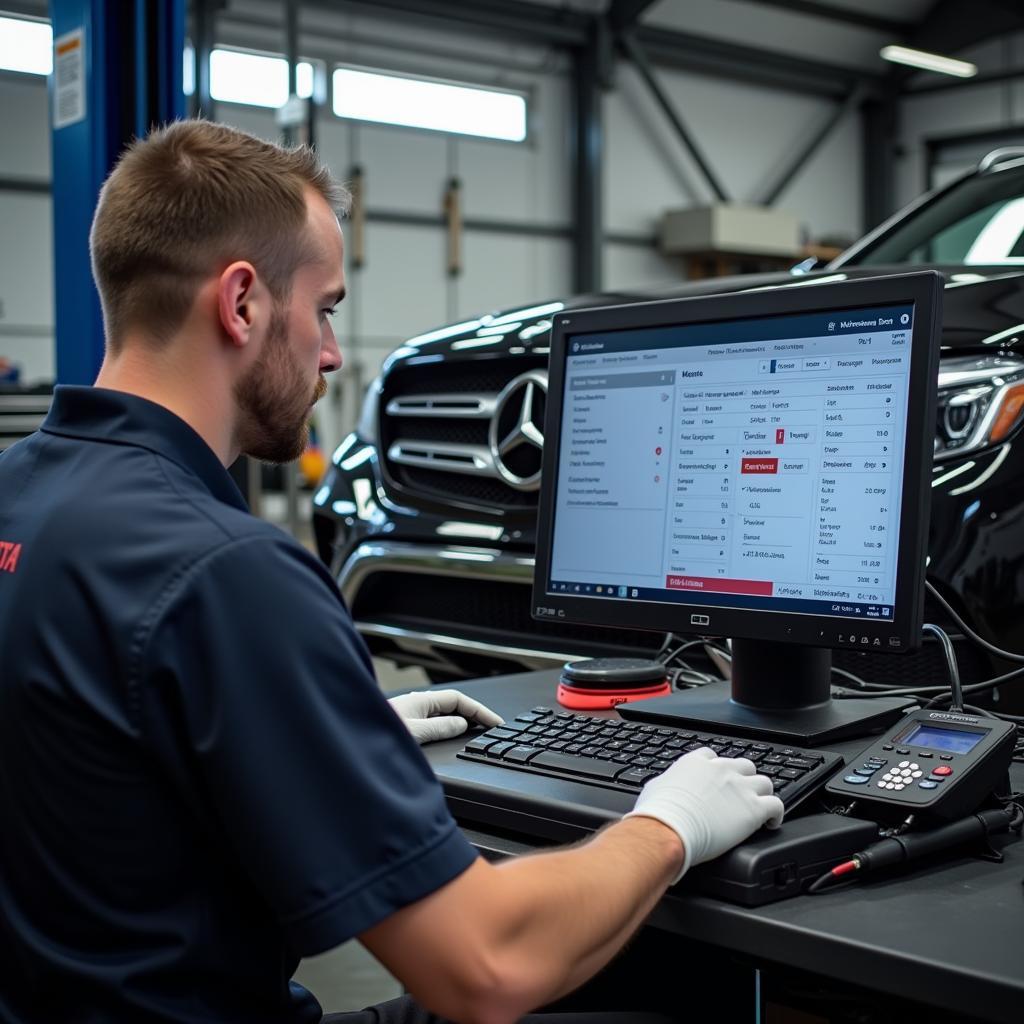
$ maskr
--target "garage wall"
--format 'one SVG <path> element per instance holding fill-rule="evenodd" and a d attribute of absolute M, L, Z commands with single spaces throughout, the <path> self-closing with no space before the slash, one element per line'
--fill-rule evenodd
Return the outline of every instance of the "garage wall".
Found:
<path fill-rule="evenodd" d="M 779 171 L 835 111 L 832 101 L 661 69 L 657 77 L 732 201 L 756 203 Z M 715 196 L 633 67 L 620 64 L 615 91 L 606 97 L 605 228 L 611 232 L 652 236 L 663 210 L 710 203 Z M 774 206 L 796 215 L 807 239 L 836 238 L 856 239 L 862 232 L 861 143 L 859 114 L 848 113 L 809 160 L 794 174 Z M 650 280 L 651 274 L 679 279 L 679 264 L 633 246 L 611 243 L 605 249 L 605 283 L 615 286 L 635 285 Z"/>
<path fill-rule="evenodd" d="M 367 225 L 365 267 L 349 269 L 351 298 L 341 308 L 337 324 L 348 361 L 321 413 L 325 441 L 332 445 L 354 421 L 360 394 L 385 355 L 404 337 L 490 309 L 565 295 L 571 288 L 571 104 L 568 60 L 557 50 L 507 43 L 491 37 L 430 31 L 397 18 L 370 19 L 312 7 L 302 13 L 302 56 L 527 90 L 530 96 L 530 139 L 521 145 L 442 136 L 417 130 L 342 122 L 325 112 L 317 126 L 321 152 L 336 175 L 347 179 L 358 165 L 364 172 L 369 211 L 436 219 L 434 224 L 371 221 Z M 628 287 L 680 278 L 679 264 L 661 257 L 648 243 L 663 211 L 709 200 L 703 181 L 632 68 L 619 64 L 615 90 L 605 97 L 604 227 L 616 240 L 605 245 L 604 282 L 607 287 Z M 661 69 L 658 76 L 730 193 L 739 201 L 756 199 L 769 177 L 833 109 L 830 101 Z M 0 351 L 22 363 L 26 379 L 53 375 L 50 202 L 47 196 L 0 192 L 0 296 L 8 325 L 17 321 L 33 329 L 23 338 L 0 326 Z M 860 230 L 860 129 L 856 115 L 846 119 L 791 181 L 777 205 L 798 215 L 809 237 L 856 236 Z M 20 140 L 0 152 L 0 175 L 49 180 L 46 83 L 24 76 L 0 75 L 0 123 L 5 139 Z M 453 280 L 445 270 L 445 234 L 439 222 L 445 185 L 453 175 L 461 181 L 465 217 L 545 228 L 550 234 L 469 230 L 464 237 L 464 273 Z M 281 7 L 277 0 L 234 2 L 219 21 L 218 42 L 281 52 Z M 220 103 L 217 118 L 270 139 L 280 137 L 271 111 Z"/>

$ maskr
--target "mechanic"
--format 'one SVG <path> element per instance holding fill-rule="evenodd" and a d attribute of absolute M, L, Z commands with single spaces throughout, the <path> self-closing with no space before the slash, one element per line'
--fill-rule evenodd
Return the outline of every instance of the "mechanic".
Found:
<path fill-rule="evenodd" d="M 225 468 L 241 453 L 270 462 L 290 461 L 303 451 L 311 408 L 342 361 L 330 318 L 345 290 L 342 235 L 336 213 L 348 199 L 308 149 L 284 150 L 223 125 L 179 122 L 130 146 L 101 191 L 91 233 L 92 264 L 103 307 L 106 353 L 95 387 L 58 387 L 42 430 L 0 455 L 0 805 L 0 1016 L 4 1021 L 318 1021 L 322 1009 L 290 978 L 299 960 L 355 937 L 404 984 L 411 995 L 343 1021 L 424 1021 L 427 1011 L 460 1021 L 509 1022 L 579 986 L 616 954 L 669 886 L 693 865 L 718 855 L 763 825 L 780 823 L 783 805 L 752 763 L 694 750 L 645 787 L 632 813 L 579 846 L 492 865 L 479 857 L 457 828 L 417 743 L 501 720 L 454 690 L 383 698 L 366 651 L 330 575 L 318 560 L 276 527 L 251 516 Z"/>

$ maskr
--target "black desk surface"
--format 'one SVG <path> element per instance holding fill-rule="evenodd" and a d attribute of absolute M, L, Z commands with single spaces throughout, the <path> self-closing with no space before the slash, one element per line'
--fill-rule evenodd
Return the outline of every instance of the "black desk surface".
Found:
<path fill-rule="evenodd" d="M 1019 1024 L 1024 1015 L 1024 845 L 1016 840 L 1000 844 L 1006 859 L 1001 865 L 963 856 L 918 863 L 912 871 L 821 896 L 800 896 L 759 908 L 745 908 L 685 891 L 685 884 L 667 894 L 650 917 L 651 925 L 751 956 L 764 964 L 776 963 L 992 1021 Z M 554 706 L 555 673 L 541 672 L 482 680 L 457 686 L 507 718 L 539 705 Z M 483 849 L 513 853 L 535 848 L 534 837 L 520 834 L 512 842 L 506 833 L 458 816 L 472 842 Z M 425 746 L 425 753 L 442 780 L 464 739 Z M 866 740 L 829 745 L 849 759 L 867 744 Z M 1024 789 L 1024 768 L 1014 765 L 1014 789 Z M 520 773 L 505 771 L 502 775 L 518 778 Z"/>

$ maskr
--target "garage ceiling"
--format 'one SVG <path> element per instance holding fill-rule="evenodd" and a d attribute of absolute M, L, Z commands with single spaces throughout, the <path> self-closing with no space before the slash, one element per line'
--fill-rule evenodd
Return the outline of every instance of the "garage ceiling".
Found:
<path fill-rule="evenodd" d="M 880 47 L 892 43 L 902 43 L 950 54 L 1002 33 L 1024 30 L 1024 16 L 1014 0 L 531 0 L 547 8 L 580 14 L 593 14 L 619 9 L 630 13 L 640 11 L 636 23 L 646 29 L 661 29 L 810 61 L 832 64 L 870 75 L 885 75 L 890 68 L 878 55 Z"/>

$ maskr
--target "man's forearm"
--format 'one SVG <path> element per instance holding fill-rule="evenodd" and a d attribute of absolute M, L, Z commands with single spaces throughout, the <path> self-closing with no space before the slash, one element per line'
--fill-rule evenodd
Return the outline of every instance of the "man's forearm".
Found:
<path fill-rule="evenodd" d="M 524 976 L 534 975 L 538 991 L 528 1000 L 533 1006 L 545 1003 L 579 986 L 607 963 L 638 928 L 683 864 L 683 846 L 674 832 L 651 818 L 631 818 L 607 829 L 578 847 L 520 858 L 497 865 L 503 902 L 508 899 L 508 911 L 493 920 L 500 931 L 492 938 L 507 957 L 524 960 Z"/>

